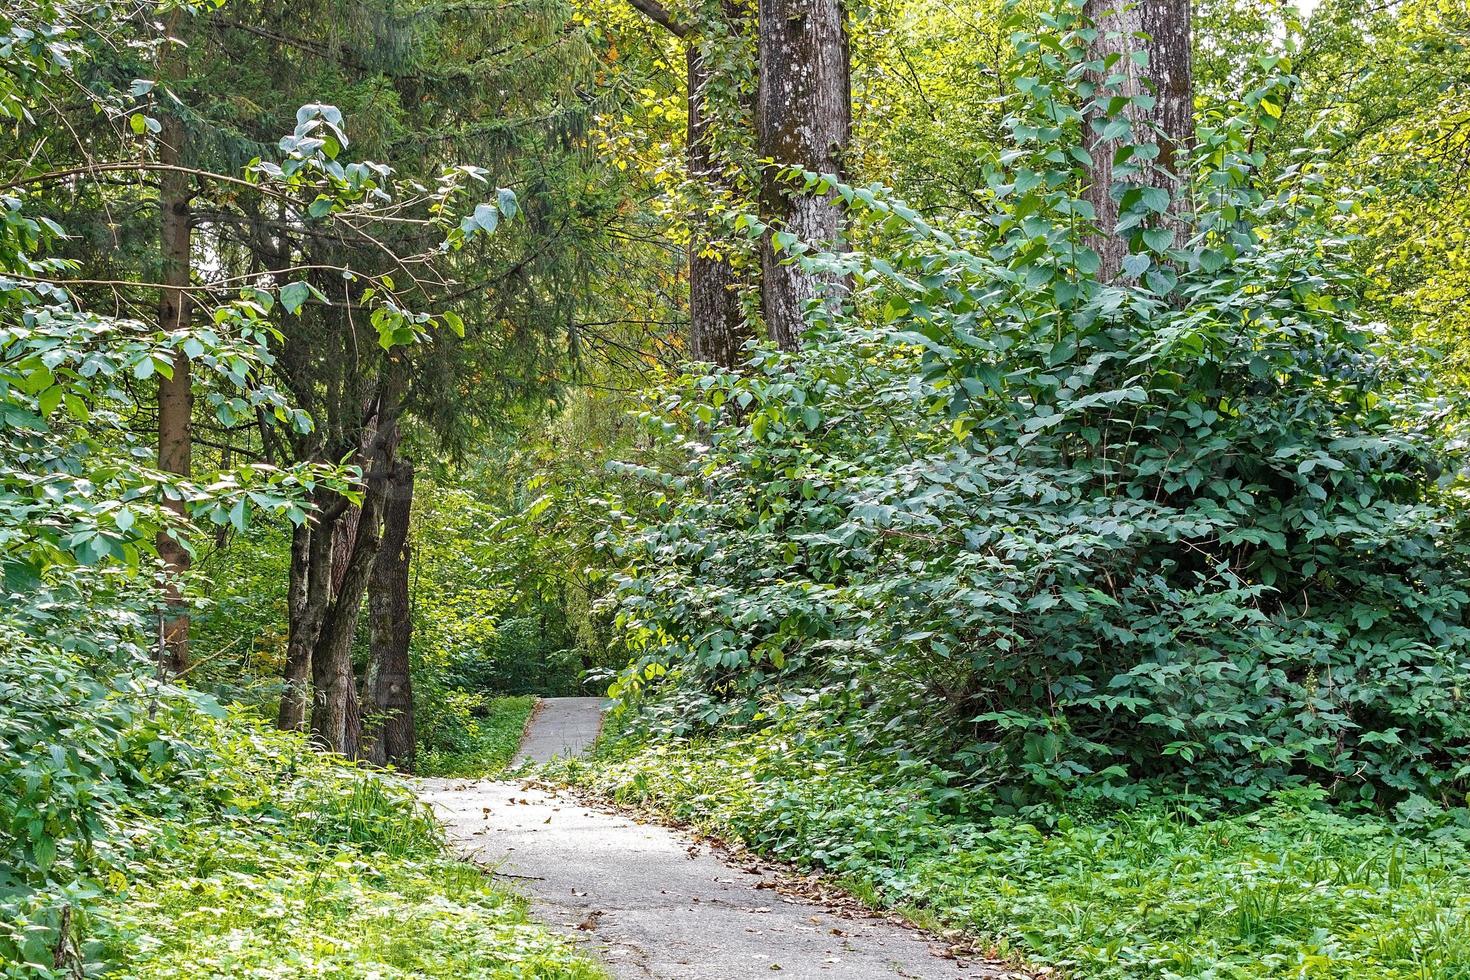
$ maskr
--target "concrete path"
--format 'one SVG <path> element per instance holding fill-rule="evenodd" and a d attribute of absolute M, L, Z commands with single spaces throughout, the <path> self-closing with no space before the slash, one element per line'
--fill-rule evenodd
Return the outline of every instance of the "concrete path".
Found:
<path fill-rule="evenodd" d="M 421 780 L 421 793 L 443 819 L 453 846 L 464 857 L 484 865 L 526 894 L 537 916 L 582 943 L 605 962 L 618 980 L 745 980 L 779 974 L 792 980 L 997 979 L 1022 976 L 990 963 L 957 961 L 923 934 L 885 920 L 851 914 L 790 894 L 789 879 L 753 863 L 736 867 L 728 855 L 681 834 L 511 781 Z M 572 733 L 596 732 L 586 718 L 574 718 L 596 699 L 576 699 L 580 706 L 549 701 L 531 724 L 523 751 L 532 758 L 550 744 L 562 749 L 573 745 Z M 555 726 L 555 733 L 537 732 L 541 726 Z"/>
<path fill-rule="evenodd" d="M 594 697 L 541 698 L 537 704 L 517 755 L 511 765 L 517 766 L 525 762 L 544 762 L 556 757 L 568 757 L 582 754 L 597 737 L 601 729 L 605 699 Z"/>

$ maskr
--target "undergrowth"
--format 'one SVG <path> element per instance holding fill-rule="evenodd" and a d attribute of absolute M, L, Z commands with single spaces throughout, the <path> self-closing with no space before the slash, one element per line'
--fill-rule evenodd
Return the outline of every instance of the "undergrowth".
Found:
<path fill-rule="evenodd" d="M 987 794 L 948 787 L 941 771 L 917 761 L 854 756 L 835 741 L 788 726 L 721 742 L 611 740 L 593 760 L 561 763 L 557 775 L 625 804 L 646 806 L 805 867 L 825 868 L 875 904 L 907 909 L 916 919 L 968 930 L 992 944 L 996 952 L 1063 967 L 1068 976 L 1086 978 L 1183 978 L 1330 977 L 1351 980 L 1450 980 L 1470 976 L 1470 823 L 1465 812 L 1404 806 L 1395 819 L 1327 808 L 1320 789 L 1289 790 L 1254 812 L 1230 815 L 1199 799 L 1182 798 L 1129 810 L 1103 810 L 1096 803 L 1009 809 Z"/>
<path fill-rule="evenodd" d="M 0 852 L 20 859 L 0 867 L 0 978 L 64 978 L 99 975 L 128 980 L 327 977 L 341 980 L 408 978 L 594 980 L 604 973 L 530 920 L 519 900 L 493 887 L 480 870 L 448 860 L 438 824 L 402 783 L 320 755 L 300 735 L 278 732 L 243 711 L 227 712 L 207 697 L 164 687 L 141 699 L 133 690 L 144 678 L 125 673 L 99 684 L 81 663 L 37 644 L 28 662 L 0 669 L 0 714 L 0 819 Z M 61 678 L 54 691 L 43 679 Z M 528 704 L 512 713 L 523 720 Z"/>
<path fill-rule="evenodd" d="M 596 978 L 602 973 L 528 920 L 519 900 L 491 887 L 478 868 L 449 861 L 390 859 L 349 850 L 317 856 L 284 842 L 273 842 L 255 851 L 225 850 L 203 870 L 166 865 L 154 870 L 138 889 L 138 900 L 114 910 L 115 954 L 125 965 L 111 976 L 141 980 L 208 977 L 459 978 Z M 191 844 L 215 843 L 208 834 Z"/>
<path fill-rule="evenodd" d="M 536 703 L 534 695 L 475 699 L 476 711 L 449 712 L 441 709 L 436 718 L 447 718 L 426 740 L 428 747 L 420 754 L 418 770 L 421 775 L 448 777 L 482 777 L 498 773 L 506 768 L 517 751 L 528 718 Z"/>

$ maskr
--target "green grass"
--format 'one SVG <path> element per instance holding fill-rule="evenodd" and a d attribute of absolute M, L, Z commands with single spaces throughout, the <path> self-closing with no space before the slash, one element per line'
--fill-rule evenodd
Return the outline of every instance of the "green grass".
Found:
<path fill-rule="evenodd" d="M 485 714 L 470 719 L 452 747 L 433 747 L 421 753 L 418 768 L 421 775 L 447 777 L 475 777 L 498 774 L 508 766 L 519 746 L 524 727 L 536 701 L 533 695 L 492 698 L 489 702 Z"/>
<path fill-rule="evenodd" d="M 289 980 L 306 977 L 376 980 L 392 978 L 443 978 L 447 980 L 510 980 L 516 978 L 595 980 L 605 974 L 562 942 L 528 920 L 520 901 L 491 886 L 480 869 L 451 861 L 400 858 L 348 850 L 317 856 L 296 847 L 277 845 L 217 854 L 193 874 L 173 865 L 166 874 L 148 875 L 133 888 L 136 897 L 118 909 L 111 925 L 115 956 L 123 965 L 109 975 L 125 980 L 189 980 L 244 977 Z M 218 841 L 207 835 L 185 842 L 193 849 Z"/>
<path fill-rule="evenodd" d="M 908 909 L 919 920 L 966 929 L 992 943 L 998 953 L 1063 967 L 1074 978 L 1200 978 L 1317 977 L 1350 980 L 1457 980 L 1470 977 L 1470 831 L 1461 826 L 1399 825 L 1378 816 L 1332 812 L 1303 790 L 1253 814 L 1223 815 L 1176 803 L 1125 812 L 1053 810 L 1030 820 L 999 816 L 981 801 L 921 778 L 924 768 L 848 760 L 834 744 L 772 731 L 727 743 L 615 744 L 592 762 L 563 764 L 557 773 L 624 803 L 650 806 L 783 859 L 828 869 L 873 903 Z"/>
<path fill-rule="evenodd" d="M 400 781 L 320 756 L 301 738 L 239 715 L 216 719 L 181 710 L 159 715 L 157 731 L 144 734 L 142 755 L 128 756 L 141 788 L 115 816 L 115 832 L 75 856 L 87 862 L 84 881 L 75 888 L 73 940 L 90 970 L 120 980 L 301 980 L 606 980 L 606 973 L 563 939 L 530 920 L 520 899 L 500 889 L 479 868 L 449 859 L 438 823 Z M 0 977 L 70 978 L 72 971 L 33 964 L 12 970 L 0 955 Z M 53 941 L 48 939 L 38 962 L 50 963 Z M 529 704 L 513 713 L 524 719 Z"/>

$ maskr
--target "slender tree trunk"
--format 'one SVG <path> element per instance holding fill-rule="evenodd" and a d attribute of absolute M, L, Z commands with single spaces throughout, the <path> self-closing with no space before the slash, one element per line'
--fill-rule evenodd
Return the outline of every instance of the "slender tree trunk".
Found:
<path fill-rule="evenodd" d="M 355 759 L 360 751 L 361 711 L 351 653 L 363 600 L 380 541 L 380 522 L 391 466 L 396 454 L 398 401 L 402 388 L 402 364 L 385 365 L 374 412 L 364 427 L 364 494 L 355 521 L 355 532 L 332 600 L 311 653 L 313 690 L 310 730 L 314 741 L 323 748 Z"/>
<path fill-rule="evenodd" d="M 158 314 L 160 330 L 171 332 L 189 328 L 191 311 L 188 289 L 191 267 L 190 228 L 191 189 L 188 174 L 164 169 L 160 175 L 160 215 L 161 285 Z M 158 377 L 158 465 L 161 470 L 188 477 L 192 467 L 192 390 L 190 361 L 182 349 L 174 356 L 172 378 Z M 166 572 L 164 597 L 169 608 L 163 624 L 163 639 L 169 670 L 175 673 L 187 668 L 189 617 L 184 610 L 180 577 L 189 567 L 190 555 L 182 543 L 162 532 L 155 543 Z M 166 167 L 182 165 L 185 131 L 177 112 L 172 108 L 162 115 L 158 154 L 159 162 Z M 165 41 L 160 58 L 160 77 L 172 83 L 186 73 L 186 54 L 181 42 Z M 175 10 L 167 20 L 168 37 L 177 38 L 184 16 Z M 182 501 L 164 501 L 169 508 L 182 515 L 185 507 Z"/>
<path fill-rule="evenodd" d="M 306 614 L 309 597 L 310 548 L 312 532 L 309 522 L 305 522 L 293 529 L 287 593 L 287 620 L 288 630 L 284 679 L 285 684 L 278 712 L 278 727 L 288 731 L 301 730 L 304 726 L 306 694 L 310 678 L 310 645 L 301 634 Z"/>
<path fill-rule="evenodd" d="M 815 172 L 842 175 L 851 132 L 850 57 L 842 0 L 758 0 L 759 74 L 757 113 L 758 156 L 773 161 L 772 167 L 795 166 Z M 785 351 L 799 347 L 808 302 L 829 297 L 839 287 L 837 278 L 810 274 L 794 263 L 783 263 L 769 232 L 761 243 L 762 309 L 770 337 Z M 841 213 L 832 195 L 818 197 L 792 189 L 768 170 L 761 191 L 761 211 L 767 223 L 814 245 L 838 239 L 841 229 Z"/>
<path fill-rule="evenodd" d="M 719 243 L 706 223 L 696 218 L 692 223 L 690 247 L 690 353 L 693 360 L 710 362 L 725 368 L 732 368 L 739 362 L 741 349 L 748 335 L 737 289 L 738 275 L 725 256 L 707 253 L 718 251 Z M 687 128 L 687 153 L 690 178 L 716 190 L 723 183 L 711 142 L 711 122 L 705 103 L 710 74 L 696 38 L 686 38 L 688 124 Z"/>
<path fill-rule="evenodd" d="M 378 521 L 382 494 L 380 477 L 370 477 L 365 491 L 357 532 L 339 589 L 329 605 L 311 653 L 312 699 L 310 729 L 313 741 L 322 749 L 354 758 L 358 755 L 361 718 L 352 653 L 362 602 L 378 544 Z"/>
<path fill-rule="evenodd" d="M 331 588 L 333 525 L 338 518 L 331 512 L 319 508 L 310 521 L 293 530 L 288 590 L 288 634 L 284 678 L 286 686 L 283 692 L 278 717 L 278 727 L 290 731 L 304 731 L 306 726 L 306 708 L 312 680 L 312 653 L 332 598 Z"/>
<path fill-rule="evenodd" d="M 415 473 L 411 462 L 400 458 L 392 470 L 383 507 L 383 534 L 373 567 L 369 601 L 372 651 L 369 672 L 364 688 L 365 714 L 382 716 L 371 738 L 365 737 L 366 757 L 377 765 L 391 764 L 403 771 L 412 772 L 416 757 L 410 658 L 411 628 L 409 585 L 411 554 L 409 535 Z"/>
<path fill-rule="evenodd" d="M 692 215 L 689 263 L 690 358 L 729 368 L 738 364 L 741 348 L 749 335 L 736 287 L 739 278 L 727 259 L 709 246 L 717 244 L 705 222 Z M 683 41 L 686 53 L 687 159 L 690 179 L 716 190 L 722 185 L 720 166 L 712 147 L 710 114 L 706 103 L 711 76 L 697 29 L 679 19 L 657 0 L 629 0 L 630 5 Z M 727 4 L 727 15 L 733 12 L 733 5 Z"/>
<path fill-rule="evenodd" d="M 1167 189 L 1176 204 L 1160 223 L 1177 232 L 1183 229 L 1178 202 L 1181 163 L 1194 144 L 1190 0 L 1087 0 L 1083 11 L 1099 31 L 1089 53 L 1090 61 L 1114 61 L 1102 71 L 1089 73 L 1089 79 L 1100 91 L 1087 110 L 1087 148 L 1092 160 L 1085 197 L 1094 208 L 1096 232 L 1087 243 L 1100 256 L 1099 281 L 1110 282 L 1119 278 L 1128 249 L 1127 237 L 1117 234 L 1120 192 L 1113 171 L 1114 157 L 1126 140 L 1139 145 L 1157 140 L 1158 157 L 1127 182 Z M 1104 138 L 1101 131 L 1107 124 L 1106 100 L 1113 95 L 1130 96 L 1148 92 L 1157 100 L 1152 110 L 1127 109 L 1134 130 L 1131 137 Z M 1131 57 L 1134 52 L 1146 52 L 1147 64 L 1141 66 Z"/>

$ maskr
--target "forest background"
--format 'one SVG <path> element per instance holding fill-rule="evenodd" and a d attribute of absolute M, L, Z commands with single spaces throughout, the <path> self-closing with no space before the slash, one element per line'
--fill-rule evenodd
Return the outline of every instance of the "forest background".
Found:
<path fill-rule="evenodd" d="M 597 976 L 474 872 L 444 860 L 437 829 L 379 768 L 470 777 L 504 767 L 535 695 L 611 692 L 617 702 L 599 754 L 556 775 L 836 874 L 854 892 L 1003 955 L 1088 976 L 1470 976 L 1470 647 L 1463 412 L 1470 280 L 1470 12 L 1462 0 L 1087 3 L 974 0 L 603 2 L 442 0 L 172 3 L 23 0 L 1 13 L 0 544 L 6 594 L 0 625 L 0 963 L 6 976 Z"/>

